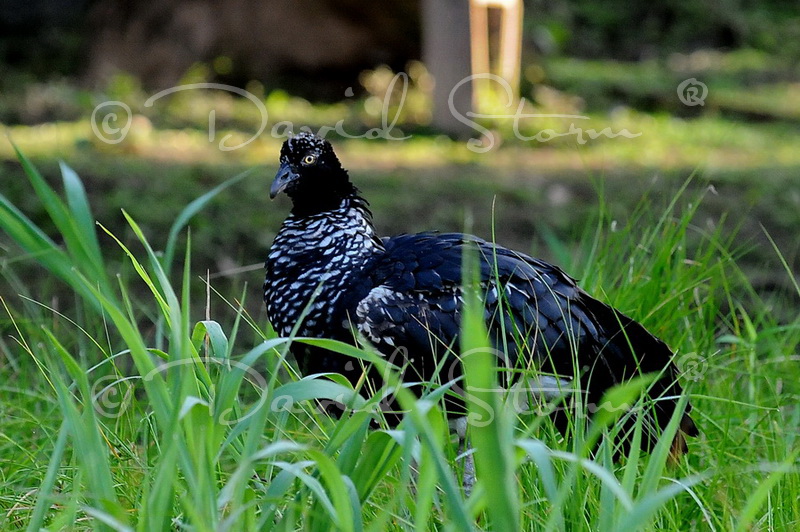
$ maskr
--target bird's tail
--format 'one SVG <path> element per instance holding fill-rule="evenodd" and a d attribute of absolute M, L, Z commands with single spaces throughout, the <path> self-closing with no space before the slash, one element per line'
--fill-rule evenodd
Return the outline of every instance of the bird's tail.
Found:
<path fill-rule="evenodd" d="M 699 435 L 699 431 L 693 420 L 689 415 L 688 411 L 683 413 L 679 426 L 672 443 L 670 450 L 669 458 L 672 463 L 677 463 L 683 455 L 688 452 L 688 447 L 686 439 L 687 435 L 693 437 Z"/>
<path fill-rule="evenodd" d="M 592 311 L 598 319 L 602 315 L 605 319 L 600 320 L 607 339 L 593 368 L 593 380 L 600 373 L 614 385 L 639 375 L 656 373 L 659 375 L 648 391 L 648 395 L 655 402 L 653 416 L 648 416 L 655 425 L 642 444 L 651 449 L 658 441 L 660 436 L 674 415 L 683 391 L 678 381 L 678 370 L 673 361 L 674 353 L 665 343 L 653 335 L 637 322 L 603 303 L 594 300 Z M 688 451 L 686 438 L 697 436 L 699 431 L 690 415 L 691 406 L 687 402 L 679 421 L 678 429 L 671 444 L 670 458 L 675 461 Z"/>

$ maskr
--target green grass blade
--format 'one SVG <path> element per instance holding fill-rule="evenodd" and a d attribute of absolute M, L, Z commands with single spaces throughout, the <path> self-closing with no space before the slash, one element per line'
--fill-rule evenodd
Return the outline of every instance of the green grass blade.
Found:
<path fill-rule="evenodd" d="M 201 196 L 197 198 L 187 205 L 176 218 L 169 231 L 162 263 L 168 275 L 171 270 L 172 264 L 179 234 L 192 218 L 201 210 L 216 196 L 225 189 L 238 182 L 253 172 L 253 169 L 249 169 L 223 182 Z"/>
<path fill-rule="evenodd" d="M 353 482 L 359 491 L 359 498 L 362 502 L 366 500 L 379 483 L 398 462 L 402 455 L 402 451 L 393 438 L 383 431 L 378 431 L 368 435 L 365 443 L 362 448 L 362 454 L 354 471 L 351 475 Z"/>
<path fill-rule="evenodd" d="M 99 505 L 96 509 L 100 516 L 110 515 L 118 523 L 127 524 L 127 517 L 117 497 L 108 458 L 108 450 L 94 414 L 88 380 L 85 373 L 50 331 L 44 330 L 50 341 L 50 346 L 60 357 L 70 374 L 77 383 L 85 402 L 82 414 L 76 404 L 58 372 L 53 372 L 52 380 L 55 385 L 64 418 L 68 421 L 71 432 L 73 445 L 84 469 L 91 491 L 90 495 L 92 500 Z M 103 517 L 98 517 L 101 522 L 108 521 Z"/>
<path fill-rule="evenodd" d="M 708 475 L 696 475 L 688 478 L 681 479 L 679 483 L 675 483 L 667 486 L 651 494 L 640 498 L 632 508 L 627 513 L 623 519 L 615 526 L 615 530 L 641 530 L 648 526 L 653 516 L 658 510 L 662 509 L 667 502 L 694 485 L 706 479 Z"/>
<path fill-rule="evenodd" d="M 744 532 L 752 529 L 751 526 L 762 506 L 769 496 L 774 486 L 790 472 L 794 470 L 796 466 L 795 462 L 800 454 L 800 447 L 793 452 L 773 471 L 759 484 L 757 489 L 748 497 L 746 505 L 738 516 L 738 522 L 734 532 Z"/>
<path fill-rule="evenodd" d="M 310 449 L 305 452 L 314 462 L 321 478 L 327 487 L 327 491 L 331 498 L 335 518 L 334 522 L 338 529 L 347 532 L 360 532 L 363 528 L 359 507 L 353 504 L 354 500 L 351 496 L 351 484 L 345 482 L 343 476 L 332 459 L 320 450 Z M 329 530 L 329 524 L 321 523 L 321 530 Z M 356 504 L 359 498 L 355 497 Z"/>
<path fill-rule="evenodd" d="M 550 456 L 550 450 L 541 441 L 535 440 L 521 439 L 516 441 L 516 445 L 522 449 L 535 463 L 546 494 L 551 503 L 557 499 L 558 487 L 555 471 Z"/>
<path fill-rule="evenodd" d="M 76 283 L 73 275 L 74 269 L 73 262 L 68 255 L 47 236 L 39 227 L 23 214 L 0 193 L 0 227 L 22 248 L 30 254 L 32 258 L 91 302 L 92 300 L 81 283 Z"/>
<path fill-rule="evenodd" d="M 105 285 L 105 272 L 97 245 L 94 225 L 89 222 L 91 229 L 86 231 L 86 216 L 92 216 L 88 212 L 88 204 L 81 205 L 81 201 L 76 197 L 81 195 L 75 189 L 77 185 L 72 181 L 69 175 L 65 175 L 65 183 L 70 183 L 70 193 L 78 211 L 72 212 L 24 154 L 14 145 L 15 152 L 40 201 L 63 238 L 66 246 L 74 262 L 74 266 L 80 268 L 91 277 L 97 277 L 98 282 Z"/>
<path fill-rule="evenodd" d="M 482 488 L 490 521 L 496 530 L 519 530 L 519 495 L 514 474 L 516 461 L 514 445 L 512 416 L 517 417 L 502 403 L 503 393 L 497 378 L 497 356 L 490 343 L 484 319 L 484 305 L 478 290 L 476 252 L 468 253 L 465 249 L 463 261 L 465 303 L 463 307 L 460 339 L 461 359 L 466 379 L 466 398 L 471 441 L 476 450 L 474 457 L 478 483 Z"/>
<path fill-rule="evenodd" d="M 96 280 L 106 285 L 107 281 L 106 271 L 96 232 L 97 228 L 81 179 L 69 166 L 61 162 L 60 167 L 68 208 L 74 223 L 81 235 L 82 248 L 88 259 L 87 267 L 92 267 L 92 273 L 96 275 Z M 110 286 L 104 286 L 107 290 Z"/>
<path fill-rule="evenodd" d="M 44 527 L 44 521 L 51 504 L 51 496 L 54 492 L 55 485 L 58 473 L 63 457 L 67 442 L 67 438 L 70 430 L 67 420 L 64 420 L 59 430 L 59 434 L 51 453 L 46 474 L 38 489 L 38 496 L 32 513 L 26 529 L 29 532 L 37 532 Z"/>
<path fill-rule="evenodd" d="M 165 530 L 170 528 L 173 511 L 175 487 L 178 469 L 177 460 L 177 434 L 166 434 L 163 443 L 157 463 L 152 467 L 149 481 L 146 485 L 140 505 L 137 527 L 138 532 L 148 532 L 154 530 Z"/>

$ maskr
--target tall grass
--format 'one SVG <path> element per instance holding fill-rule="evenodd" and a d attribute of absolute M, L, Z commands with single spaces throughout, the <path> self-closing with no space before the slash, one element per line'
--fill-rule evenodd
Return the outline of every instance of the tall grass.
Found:
<path fill-rule="evenodd" d="M 441 400 L 447 389 L 431 388 L 419 399 L 401 385 L 397 372 L 371 351 L 325 340 L 276 337 L 243 309 L 247 293 L 216 297 L 236 312 L 230 323 L 192 315 L 191 290 L 200 281 L 191 270 L 191 237 L 179 262 L 178 239 L 189 220 L 238 176 L 178 212 L 162 253 L 155 250 L 132 218 L 125 216 L 138 242 L 134 250 L 96 224 L 78 175 L 62 164 L 63 199 L 20 152 L 21 163 L 56 232 L 49 235 L 0 195 L 0 228 L 25 253 L 2 269 L 10 287 L 24 292 L 21 269 L 41 267 L 74 291 L 76 304 L 57 310 L 45 296 L 4 300 L 2 405 L 4 416 L 0 446 L 3 466 L 0 525 L 3 529 L 52 530 L 472 530 L 791 530 L 800 526 L 799 429 L 798 323 L 777 323 L 735 266 L 735 240 L 719 227 L 696 226 L 696 199 L 681 191 L 657 215 L 646 198 L 626 223 L 614 223 L 603 213 L 585 235 L 580 271 L 584 287 L 641 321 L 672 345 L 703 436 L 690 442 L 690 455 L 675 465 L 668 465 L 668 437 L 649 455 L 634 449 L 617 461 L 613 460 L 617 416 L 598 416 L 590 423 L 575 421 L 568 438 L 562 438 L 546 417 L 516 415 L 494 394 L 472 396 L 467 407 L 473 415 L 487 404 L 496 415 L 470 429 L 478 480 L 469 495 L 460 487 L 465 459 L 448 430 Z M 379 366 L 387 377 L 387 387 L 366 398 L 337 375 L 299 377 L 287 353 L 291 341 L 321 345 Z M 464 357 L 467 384 L 477 390 L 493 389 L 495 376 L 491 356 Z M 486 347 L 477 302 L 467 307 L 463 350 L 478 353 Z M 387 394 L 395 394 L 406 415 L 400 427 L 386 426 L 375 407 Z M 609 392 L 609 401 L 623 403 L 636 397 L 643 384 L 635 382 Z M 352 408 L 339 419 L 327 417 L 315 404 L 333 399 Z M 125 255 L 133 275 L 115 275 L 105 262 L 107 255 Z"/>

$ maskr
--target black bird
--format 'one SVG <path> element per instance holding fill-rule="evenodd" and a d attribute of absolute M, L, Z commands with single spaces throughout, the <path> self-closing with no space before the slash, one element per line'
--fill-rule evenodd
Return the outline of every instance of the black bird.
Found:
<path fill-rule="evenodd" d="M 274 240 L 267 259 L 264 294 L 269 320 L 278 334 L 289 335 L 302 316 L 297 335 L 354 342 L 360 335 L 397 366 L 405 366 L 405 380 L 420 383 L 445 374 L 448 380 L 462 374 L 457 359 L 462 293 L 462 254 L 467 245 L 477 249 L 480 282 L 485 298 L 485 317 L 491 339 L 500 354 L 500 364 L 515 369 L 532 369 L 558 377 L 543 377 L 536 381 L 547 399 L 556 396 L 552 392 L 564 386 L 582 390 L 587 405 L 597 404 L 607 388 L 643 373 L 660 374 L 647 393 L 656 400 L 644 445 L 652 447 L 674 412 L 681 391 L 670 348 L 640 324 L 587 294 L 558 267 L 467 234 L 430 232 L 381 238 L 375 233 L 370 210 L 328 142 L 307 132 L 284 141 L 280 155 L 280 168 L 270 188 L 271 199 L 283 191 L 292 199 L 293 207 Z M 361 363 L 344 355 L 295 343 L 291 348 L 304 375 L 335 371 L 355 384 L 365 376 Z M 685 435 L 695 436 L 698 432 L 687 410 L 681 414 L 680 430 L 672 444 L 674 456 L 686 451 Z M 366 375 L 378 389 L 381 377 L 373 371 Z M 458 411 L 458 401 L 449 405 Z"/>

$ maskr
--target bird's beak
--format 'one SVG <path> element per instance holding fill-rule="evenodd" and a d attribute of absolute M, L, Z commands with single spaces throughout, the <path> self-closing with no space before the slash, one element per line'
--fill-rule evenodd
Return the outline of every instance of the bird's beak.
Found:
<path fill-rule="evenodd" d="M 284 162 L 281 165 L 270 187 L 270 199 L 273 199 L 287 187 L 292 182 L 298 178 L 298 174 L 293 171 L 288 163 Z"/>

